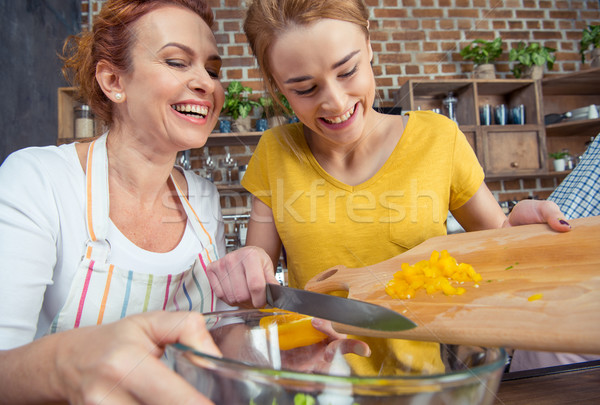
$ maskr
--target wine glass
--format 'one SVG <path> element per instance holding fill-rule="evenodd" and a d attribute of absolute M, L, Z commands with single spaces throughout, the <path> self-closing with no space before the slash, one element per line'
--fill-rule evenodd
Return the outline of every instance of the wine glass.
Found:
<path fill-rule="evenodd" d="M 206 178 L 210 181 L 212 182 L 214 180 L 213 175 L 213 174 L 215 167 L 215 163 L 211 156 L 207 154 L 204 160 L 203 164 L 206 174 Z"/>
<path fill-rule="evenodd" d="M 233 168 L 237 165 L 237 162 L 231 157 L 230 153 L 227 153 L 223 163 L 227 170 L 227 183 L 230 184 L 233 182 L 232 179 L 232 172 Z"/>
<path fill-rule="evenodd" d="M 191 152 L 190 150 L 186 150 L 182 152 L 181 151 L 178 162 L 180 166 L 186 170 L 192 169 L 191 168 L 191 162 L 190 160 Z"/>

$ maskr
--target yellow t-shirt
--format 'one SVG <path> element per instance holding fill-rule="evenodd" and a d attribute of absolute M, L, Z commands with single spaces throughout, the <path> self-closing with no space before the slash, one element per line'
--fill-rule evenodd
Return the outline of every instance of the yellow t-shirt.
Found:
<path fill-rule="evenodd" d="M 374 176 L 358 186 L 349 186 L 329 175 L 316 161 L 305 140 L 301 123 L 277 127 L 264 133 L 249 164 L 241 185 L 272 209 L 276 227 L 286 251 L 289 283 L 292 287 L 303 288 L 307 281 L 318 273 L 340 264 L 350 268 L 363 267 L 387 260 L 432 237 L 446 234 L 446 221 L 448 210 L 460 207 L 472 197 L 483 181 L 484 173 L 471 147 L 454 122 L 438 114 L 418 111 L 410 113 L 410 117 L 400 140 L 389 158 Z M 357 375 L 369 376 L 414 373 L 430 374 L 444 371 L 438 343 L 388 339 L 376 346 L 369 338 L 359 338 L 369 344 L 373 353 L 368 359 L 353 355 L 345 356 Z"/>
<path fill-rule="evenodd" d="M 372 265 L 394 257 L 432 237 L 446 234 L 446 221 L 448 210 L 460 207 L 472 197 L 483 181 L 484 174 L 472 148 L 454 122 L 441 115 L 426 111 L 411 112 L 405 130 L 390 157 L 373 177 L 359 185 L 349 186 L 329 175 L 317 162 L 306 143 L 301 122 L 268 130 L 263 134 L 242 181 L 243 186 L 272 209 L 276 227 L 287 255 L 289 286 L 301 288 L 315 275 L 337 265 L 353 268 Z"/>

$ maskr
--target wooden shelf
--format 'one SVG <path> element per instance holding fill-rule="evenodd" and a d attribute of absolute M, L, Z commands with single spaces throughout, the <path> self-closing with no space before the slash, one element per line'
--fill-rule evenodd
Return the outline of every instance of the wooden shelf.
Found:
<path fill-rule="evenodd" d="M 215 187 L 216 185 L 218 191 L 221 192 L 247 192 L 245 188 L 241 186 L 242 185 L 238 183 L 234 184 L 216 183 L 215 182 Z"/>
<path fill-rule="evenodd" d="M 548 177 L 552 177 L 565 176 L 571 173 L 572 170 L 567 170 L 563 171 L 552 171 L 547 174 Z"/>
<path fill-rule="evenodd" d="M 228 146 L 239 145 L 244 146 L 257 144 L 263 132 L 236 132 L 226 133 L 212 132 L 207 141 L 206 146 Z"/>
<path fill-rule="evenodd" d="M 58 125 L 57 144 L 71 143 L 75 141 L 84 142 L 90 138 L 74 138 L 74 107 L 81 104 L 77 99 L 76 89 L 73 87 L 60 87 L 57 92 L 58 102 Z M 236 132 L 226 133 L 212 132 L 207 141 L 207 146 L 248 145 L 253 145 L 257 144 L 263 132 Z M 107 130 L 101 120 L 95 120 L 95 136 L 101 135 Z"/>
<path fill-rule="evenodd" d="M 443 111 L 442 101 L 451 90 L 458 99 L 457 113 L 460 129 L 464 132 L 486 171 L 486 179 L 493 180 L 518 178 L 566 176 L 569 172 L 553 172 L 548 167 L 547 152 L 568 149 L 577 157 L 585 150 L 585 143 L 600 133 L 600 118 L 563 122 L 547 126 L 542 125 L 544 114 L 562 113 L 593 104 L 600 105 L 600 67 L 568 74 L 549 77 L 539 82 L 528 80 L 475 80 L 467 79 L 427 81 L 423 80 L 410 80 L 395 94 L 395 101 L 406 111 L 439 108 Z M 526 125 L 481 126 L 477 107 L 483 104 L 497 105 L 501 103 L 509 105 L 522 104 L 526 106 Z"/>
<path fill-rule="evenodd" d="M 253 145 L 257 144 L 262 134 L 261 132 L 250 132 L 246 133 L 237 132 L 233 133 L 211 133 L 207 141 L 206 146 L 220 146 L 243 145 Z M 85 138 L 63 137 L 59 137 L 57 140 L 57 145 L 75 142 L 88 142 L 96 138 Z"/>
<path fill-rule="evenodd" d="M 600 105 L 600 68 L 596 68 L 547 78 L 542 81 L 542 91 L 544 115 L 551 114 L 561 114 L 579 108 L 586 107 L 592 104 Z M 548 152 L 555 152 L 567 148 L 575 157 L 585 152 L 586 142 L 600 133 L 600 118 L 596 119 L 568 120 L 546 126 L 547 148 Z"/>
<path fill-rule="evenodd" d="M 485 177 L 485 181 L 510 180 L 517 179 L 540 178 L 545 178 L 564 177 L 572 171 L 563 171 L 559 172 L 551 171 L 547 171 L 545 172 L 533 172 L 529 173 L 525 172 L 513 173 L 502 173 L 491 175 Z"/>
<path fill-rule="evenodd" d="M 479 95 L 511 95 L 533 84 L 534 81 L 527 79 L 507 79 L 485 80 L 474 80 L 477 85 Z"/>
<path fill-rule="evenodd" d="M 514 124 L 510 124 L 506 125 L 483 125 L 479 127 L 482 129 L 493 130 L 498 131 L 511 132 L 518 131 L 516 132 L 524 131 L 537 130 L 539 127 L 539 125 L 529 124 L 520 125 Z M 460 126 L 461 131 L 464 126 Z"/>
<path fill-rule="evenodd" d="M 486 173 L 486 177 L 498 177 L 538 175 L 546 172 L 546 154 L 545 131 L 541 114 L 540 87 L 537 81 L 525 79 L 497 79 L 493 80 L 471 79 L 457 79 L 453 80 L 408 80 L 395 95 L 395 102 L 405 111 L 440 109 L 444 112 L 443 99 L 452 91 L 458 100 L 456 109 L 457 119 L 460 128 L 473 148 Z M 525 105 L 526 125 L 480 125 L 479 108 L 486 104 L 495 105 L 505 104 L 510 108 L 519 105 Z"/>
<path fill-rule="evenodd" d="M 75 88 L 71 87 L 60 87 L 57 92 L 58 102 L 58 131 L 57 138 L 59 145 L 61 140 L 79 141 L 86 138 L 74 138 L 74 108 L 81 104 L 77 99 L 77 93 Z M 100 120 L 96 119 L 94 133 L 95 136 L 101 135 L 106 129 L 103 122 Z"/>
<path fill-rule="evenodd" d="M 598 96 L 600 93 L 600 68 L 595 68 L 548 78 L 542 80 L 542 87 L 544 96 L 561 95 L 589 95 Z"/>
<path fill-rule="evenodd" d="M 228 133 L 212 132 L 210 136 L 210 137 L 217 138 L 234 138 L 241 137 L 239 138 L 256 137 L 260 137 L 262 134 L 262 132 L 232 132 Z"/>
<path fill-rule="evenodd" d="M 559 123 L 546 126 L 546 134 L 548 137 L 569 136 L 581 136 L 590 137 L 598 135 L 600 132 L 600 118 L 596 119 L 590 119 L 571 121 L 564 121 Z"/>

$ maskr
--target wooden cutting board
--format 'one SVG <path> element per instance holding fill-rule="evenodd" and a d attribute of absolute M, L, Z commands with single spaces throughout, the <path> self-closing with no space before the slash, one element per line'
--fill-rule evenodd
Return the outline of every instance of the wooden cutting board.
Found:
<path fill-rule="evenodd" d="M 400 332 L 375 332 L 336 324 L 335 328 L 341 332 L 366 335 L 442 342 L 452 344 L 464 344 L 537 350 L 600 354 L 600 216 L 569 221 L 573 228 L 569 233 L 557 233 L 544 224 L 540 224 L 435 237 L 400 255 L 378 264 L 361 268 L 348 268 L 337 266 L 316 276 L 307 283 L 306 289 L 319 292 L 348 291 L 348 297 L 373 303 L 395 310 L 414 321 L 418 326 L 411 330 Z M 384 287 L 404 262 L 411 264 L 430 257 L 432 250 L 446 250 L 460 262 L 471 264 L 483 278 L 477 289 L 472 282 L 463 284 L 467 290 L 463 296 L 446 296 L 440 292 L 430 296 L 421 290 L 413 298 L 406 300 L 395 299 L 386 294 Z M 527 299 L 535 294 L 542 294 L 542 299 L 531 301 Z"/>

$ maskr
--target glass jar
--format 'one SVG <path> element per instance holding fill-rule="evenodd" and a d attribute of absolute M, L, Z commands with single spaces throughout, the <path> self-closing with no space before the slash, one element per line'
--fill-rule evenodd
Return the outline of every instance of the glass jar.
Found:
<path fill-rule="evenodd" d="M 91 110 L 89 106 L 85 104 L 83 104 L 74 108 L 74 138 L 86 138 L 94 136 L 94 117 Z"/>
<path fill-rule="evenodd" d="M 563 149 L 562 152 L 565 153 L 564 159 L 565 163 L 565 170 L 573 170 L 576 164 L 575 158 L 570 153 L 569 149 Z"/>
<path fill-rule="evenodd" d="M 458 101 L 453 92 L 449 92 L 446 98 L 444 99 L 443 100 L 443 104 L 447 112 L 447 117 L 454 121 L 458 123 L 457 121 L 456 112 L 456 108 Z"/>

